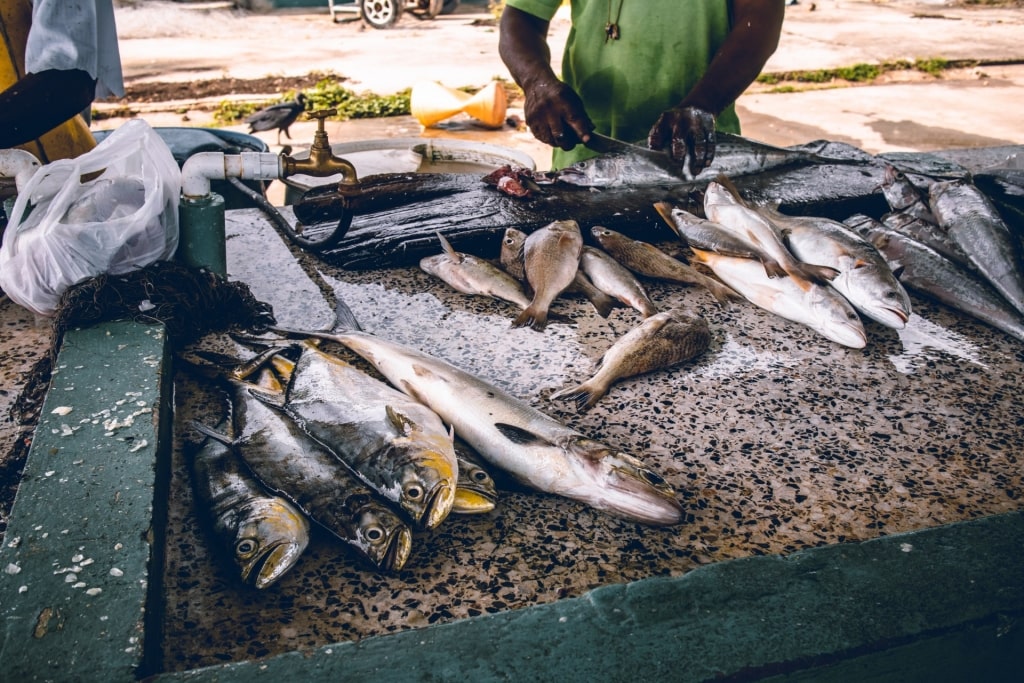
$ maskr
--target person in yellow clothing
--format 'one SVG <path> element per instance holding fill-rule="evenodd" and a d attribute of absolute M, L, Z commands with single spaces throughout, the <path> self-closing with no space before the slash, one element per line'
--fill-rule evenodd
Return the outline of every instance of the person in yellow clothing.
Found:
<path fill-rule="evenodd" d="M 0 6 L 0 149 L 23 146 L 45 163 L 61 158 L 73 157 L 96 146 L 87 126 L 90 105 L 95 99 L 124 93 L 112 0 L 4 0 Z"/>
<path fill-rule="evenodd" d="M 666 150 L 681 166 L 688 157 L 690 171 L 697 174 L 714 159 L 716 129 L 739 134 L 740 128 L 734 107 L 735 100 L 754 81 L 778 45 L 784 14 L 784 0 L 570 0 L 572 27 L 563 53 L 561 80 L 553 71 L 546 33 L 562 0 L 506 0 L 500 23 L 499 53 L 515 81 L 524 90 L 526 122 L 535 138 L 554 147 L 552 165 L 556 170 L 596 154 L 581 145 L 595 131 L 629 142 L 645 141 L 651 148 Z"/>

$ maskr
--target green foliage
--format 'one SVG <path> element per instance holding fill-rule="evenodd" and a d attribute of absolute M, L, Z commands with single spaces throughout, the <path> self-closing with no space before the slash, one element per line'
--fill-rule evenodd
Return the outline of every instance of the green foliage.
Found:
<path fill-rule="evenodd" d="M 307 99 L 307 110 L 337 109 L 335 119 L 341 120 L 385 117 L 410 114 L 410 99 L 411 91 L 408 89 L 392 95 L 379 95 L 369 92 L 358 94 L 344 87 L 335 79 L 327 78 L 318 82 L 313 88 L 303 91 Z M 223 125 L 236 123 L 258 110 L 270 105 L 294 100 L 297 93 L 289 90 L 278 99 L 256 103 L 222 101 L 214 111 L 214 119 Z"/>
<path fill-rule="evenodd" d="M 864 83 L 873 81 L 886 72 L 912 70 L 920 71 L 936 77 L 941 77 L 942 72 L 950 67 L 949 61 L 941 58 L 917 59 L 912 62 L 905 60 L 897 60 L 874 64 L 860 63 L 844 67 L 808 71 L 773 73 L 767 73 L 758 75 L 757 82 L 766 85 L 776 85 L 785 81 L 793 81 L 804 83 L 826 84 L 838 80 L 849 82 Z M 787 88 L 775 88 L 772 92 L 791 92 L 796 89 L 791 86 Z"/>

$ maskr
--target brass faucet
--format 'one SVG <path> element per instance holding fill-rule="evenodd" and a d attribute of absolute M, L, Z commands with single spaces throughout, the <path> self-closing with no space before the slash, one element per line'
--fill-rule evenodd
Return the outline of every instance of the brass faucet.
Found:
<path fill-rule="evenodd" d="M 284 167 L 283 173 L 285 177 L 297 174 L 302 174 L 318 177 L 324 177 L 340 173 L 342 175 L 341 184 L 350 185 L 359 184 L 355 168 L 349 161 L 334 155 L 324 128 L 325 119 L 336 114 L 336 108 L 308 112 L 308 117 L 318 119 L 317 130 L 314 135 L 314 140 L 310 148 L 308 158 L 299 160 L 287 155 L 282 156 Z"/>

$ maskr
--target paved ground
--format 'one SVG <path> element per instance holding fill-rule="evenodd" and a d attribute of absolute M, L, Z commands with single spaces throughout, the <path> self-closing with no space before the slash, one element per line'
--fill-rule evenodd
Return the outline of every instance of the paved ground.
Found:
<path fill-rule="evenodd" d="M 871 152 L 986 146 L 1021 142 L 1024 136 L 1018 113 L 1024 87 L 1024 10 L 1011 7 L 951 6 L 944 2 L 903 0 L 873 1 L 804 0 L 788 8 L 780 48 L 765 67 L 768 72 L 821 69 L 900 59 L 977 60 L 982 65 L 948 71 L 940 79 L 919 73 L 899 73 L 868 86 L 809 89 L 778 94 L 756 85 L 738 101 L 747 136 L 777 144 L 793 144 L 821 138 L 843 140 Z M 130 84 L 150 80 L 193 80 L 228 76 L 246 78 L 331 71 L 347 77 L 347 87 L 384 94 L 408 88 L 423 80 L 436 80 L 453 87 L 480 85 L 508 74 L 497 54 L 497 35 L 492 18 L 479 4 L 464 4 L 458 13 L 424 22 L 408 14 L 389 32 L 365 28 L 358 22 L 332 23 L 325 8 L 258 14 L 221 10 L 198 10 L 191 4 L 148 2 L 136 8 L 119 8 L 117 17 L 126 79 Z M 419 124 L 409 117 L 371 122 L 339 123 L 327 129 L 333 142 L 422 134 Z M 531 153 L 542 168 L 548 161 L 547 149 L 522 133 L 456 130 L 426 130 L 425 135 L 450 135 L 508 145 Z M 142 114 L 155 125 L 211 125 L 210 114 L 182 101 Z M 559 53 L 569 27 L 566 15 L 558 15 L 552 25 L 553 54 Z M 297 141 L 312 140 L 312 124 L 292 128 Z M 120 121 L 102 121 L 97 127 L 115 127 Z M 262 135 L 273 146 L 274 134 Z"/>

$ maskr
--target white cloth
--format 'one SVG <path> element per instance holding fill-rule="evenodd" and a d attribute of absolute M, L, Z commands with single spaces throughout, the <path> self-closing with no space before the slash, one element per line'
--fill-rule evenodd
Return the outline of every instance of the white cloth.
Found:
<path fill-rule="evenodd" d="M 122 71 L 118 45 L 112 0 L 33 0 L 33 15 L 27 43 L 25 60 L 27 73 L 38 73 L 46 69 L 64 70 L 76 69 L 85 71 L 97 81 L 95 98 L 102 99 L 112 94 L 121 97 L 124 93 Z"/>

